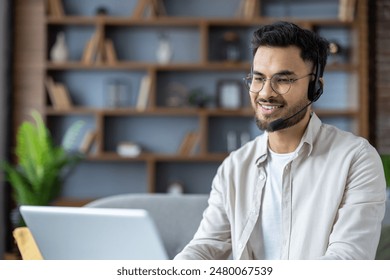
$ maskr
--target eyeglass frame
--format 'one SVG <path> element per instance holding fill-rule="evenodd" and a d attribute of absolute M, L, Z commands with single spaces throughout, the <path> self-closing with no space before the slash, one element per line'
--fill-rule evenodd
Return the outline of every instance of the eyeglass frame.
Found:
<path fill-rule="evenodd" d="M 249 74 L 245 77 L 243 79 L 244 84 L 247 89 L 248 89 L 250 93 L 257 94 L 263 89 L 267 81 L 270 81 L 270 85 L 272 90 L 276 93 L 280 95 L 283 95 L 289 92 L 291 88 L 292 85 L 297 81 L 306 77 L 311 76 L 315 76 L 315 73 L 310 73 L 305 75 L 301 77 L 295 78 L 290 78 L 288 79 L 289 83 L 289 87 L 287 91 L 283 93 L 278 92 L 280 91 L 275 90 L 273 86 L 272 79 L 273 79 L 278 76 L 289 76 L 286 74 L 282 74 L 276 73 L 270 78 L 259 78 L 262 79 L 262 87 L 257 91 L 252 91 L 251 88 L 250 90 L 253 79 L 254 74 Z M 251 79 L 251 83 L 249 85 L 248 83 L 248 79 Z"/>

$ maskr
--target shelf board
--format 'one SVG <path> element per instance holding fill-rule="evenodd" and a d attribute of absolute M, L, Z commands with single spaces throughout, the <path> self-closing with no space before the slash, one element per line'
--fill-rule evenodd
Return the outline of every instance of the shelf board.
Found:
<path fill-rule="evenodd" d="M 281 20 L 281 18 L 269 17 L 260 17 L 248 19 L 237 17 L 209 18 L 205 17 L 191 17 L 169 16 L 165 16 L 153 18 L 135 18 L 130 15 L 128 16 L 86 16 L 66 15 L 61 17 L 49 16 L 46 19 L 46 24 L 51 25 L 95 25 L 100 24 L 120 26 L 162 26 L 197 27 L 204 25 L 217 26 L 243 26 L 247 27 L 267 24 Z M 283 20 L 294 22 L 298 24 L 315 26 L 319 25 L 330 26 L 353 26 L 356 22 L 349 22 L 341 21 L 336 18 L 325 19 L 309 18 L 305 19 L 299 18 L 285 18 L 284 16 Z"/>
<path fill-rule="evenodd" d="M 92 114 L 108 116 L 120 116 L 143 115 L 176 115 L 180 116 L 185 115 L 198 115 L 204 113 L 207 109 L 200 110 L 195 108 L 187 107 L 189 108 L 163 108 L 147 109 L 143 111 L 138 110 L 134 108 L 96 108 L 80 107 L 74 106 L 73 108 L 67 109 L 56 109 L 51 107 L 47 107 L 45 111 L 46 115 L 58 116 L 63 115 Z"/>
<path fill-rule="evenodd" d="M 224 62 L 212 61 L 204 63 L 194 62 L 176 62 L 168 64 L 159 64 L 156 62 L 121 61 L 114 64 L 101 63 L 91 64 L 85 64 L 78 61 L 72 61 L 60 63 L 56 63 L 48 61 L 46 64 L 46 69 L 50 71 L 60 71 L 75 70 L 96 71 L 119 70 L 130 70 L 149 71 L 147 70 L 164 71 L 242 71 L 249 72 L 251 67 L 249 62 L 244 61 L 240 62 Z M 358 71 L 358 65 L 349 63 L 331 63 L 326 66 L 326 71 L 330 72 L 337 71 L 345 71 L 349 72 Z"/>
<path fill-rule="evenodd" d="M 156 115 L 183 116 L 187 115 L 200 116 L 252 116 L 253 112 L 251 108 L 233 109 L 204 108 L 201 109 L 193 107 L 171 108 L 165 107 L 150 108 L 143 111 L 140 111 L 134 108 L 97 108 L 79 107 L 75 106 L 69 109 L 56 109 L 52 107 L 48 107 L 45 109 L 45 113 L 50 116 L 77 115 L 89 115 L 87 114 L 95 115 L 114 116 L 112 117 L 119 116 L 144 115 L 146 116 L 151 115 Z"/>
<path fill-rule="evenodd" d="M 45 110 L 45 114 L 49 116 L 54 116 L 73 115 L 80 115 L 97 114 L 102 110 L 100 109 L 93 108 L 83 107 L 74 106 L 68 109 L 57 109 L 53 107 L 46 107 Z"/>
<path fill-rule="evenodd" d="M 59 63 L 56 63 L 48 61 L 46 64 L 46 70 L 55 70 L 59 71 L 68 70 L 135 70 L 146 71 L 150 69 L 154 69 L 157 71 L 194 71 L 198 70 L 205 71 L 232 71 L 239 70 L 250 71 L 250 62 L 239 62 L 235 63 L 231 62 L 209 62 L 205 63 L 193 62 L 176 62 L 168 64 L 160 64 L 156 62 L 145 62 L 125 61 L 121 61 L 114 64 L 101 63 L 89 64 L 82 63 L 79 61 L 71 61 Z"/>
<path fill-rule="evenodd" d="M 67 15 L 62 17 L 48 16 L 46 19 L 46 24 L 51 25 L 94 25 L 101 24 L 117 26 L 159 26 L 163 25 L 167 26 L 190 27 L 192 26 L 197 27 L 205 21 L 204 18 L 184 17 L 169 17 L 147 18 L 135 18 L 130 15 L 128 17 L 124 16 L 81 16 Z"/>
<path fill-rule="evenodd" d="M 56 63 L 48 61 L 46 64 L 46 70 L 56 70 L 60 71 L 65 70 L 105 70 L 103 71 L 110 70 L 140 70 L 144 71 L 156 65 L 152 63 L 138 62 L 119 62 L 114 64 L 100 63 L 83 63 L 79 61 L 71 61 L 59 63 Z"/>
<path fill-rule="evenodd" d="M 176 154 L 146 153 L 142 153 L 136 157 L 124 157 L 119 155 L 115 152 L 106 152 L 99 154 L 92 154 L 87 156 L 86 160 L 91 161 L 119 161 L 124 162 L 122 161 L 133 162 L 144 162 L 148 161 L 159 162 L 182 162 L 186 161 L 193 162 L 220 162 L 228 155 L 225 153 L 214 153 L 204 154 L 186 155 Z"/>
<path fill-rule="evenodd" d="M 221 162 L 228 155 L 225 153 L 210 153 L 206 154 L 184 155 L 177 154 L 171 155 L 157 154 L 154 156 L 154 160 L 160 162 L 183 162 L 187 161 L 192 162 Z"/>
<path fill-rule="evenodd" d="M 49 107 L 45 108 L 45 113 L 50 116 L 77 115 L 99 115 L 116 117 L 137 115 L 142 116 L 164 115 L 165 116 L 187 116 L 185 115 L 200 116 L 222 117 L 229 116 L 236 117 L 240 116 L 245 117 L 250 117 L 254 114 L 251 107 L 236 109 L 202 108 L 201 109 L 192 107 L 172 108 L 164 107 L 150 108 L 142 111 L 132 108 L 97 108 L 79 107 L 75 106 L 70 109 L 56 109 Z M 355 109 L 318 109 L 314 107 L 314 110 L 318 115 L 328 117 L 357 117 L 359 112 Z"/>
<path fill-rule="evenodd" d="M 94 154 L 89 154 L 86 158 L 86 160 L 91 161 L 117 161 L 142 162 L 146 161 L 154 159 L 153 158 L 153 154 L 143 153 L 136 157 L 125 157 L 121 156 L 115 152 L 102 152 L 104 153 Z"/>

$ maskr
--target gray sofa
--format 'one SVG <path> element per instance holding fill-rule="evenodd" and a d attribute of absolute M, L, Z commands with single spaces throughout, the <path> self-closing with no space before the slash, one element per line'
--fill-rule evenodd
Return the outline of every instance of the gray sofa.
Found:
<path fill-rule="evenodd" d="M 173 258 L 177 253 L 181 251 L 184 247 L 192 238 L 197 229 L 202 218 L 203 212 L 207 206 L 208 195 L 194 194 L 177 195 L 161 194 L 122 194 L 98 199 L 84 206 L 86 207 L 107 208 L 119 208 L 144 209 L 148 211 L 153 219 L 159 231 L 169 258 Z"/>

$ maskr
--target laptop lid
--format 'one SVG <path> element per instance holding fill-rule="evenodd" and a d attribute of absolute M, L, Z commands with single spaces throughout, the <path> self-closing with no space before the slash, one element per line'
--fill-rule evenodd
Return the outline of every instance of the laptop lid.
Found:
<path fill-rule="evenodd" d="M 146 210 L 138 209 L 118 209 L 75 207 L 41 206 L 21 206 L 20 211 L 36 242 L 44 259 L 67 260 L 80 260 L 84 259 L 93 260 L 124 260 L 167 259 L 167 255 L 154 222 Z"/>

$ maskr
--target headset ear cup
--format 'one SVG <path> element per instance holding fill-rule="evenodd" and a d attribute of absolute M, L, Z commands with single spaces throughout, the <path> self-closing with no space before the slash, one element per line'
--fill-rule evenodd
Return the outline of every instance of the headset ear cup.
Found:
<path fill-rule="evenodd" d="M 315 81 L 311 81 L 309 82 L 308 91 L 308 97 L 309 101 L 313 101 L 315 93 L 314 89 L 315 83 Z"/>
<path fill-rule="evenodd" d="M 313 90 L 314 95 L 313 93 L 312 98 L 310 101 L 314 102 L 318 100 L 322 94 L 323 92 L 323 87 L 321 82 L 319 81 L 317 81 L 315 87 L 314 92 Z"/>
<path fill-rule="evenodd" d="M 309 83 L 308 92 L 308 97 L 309 101 L 314 102 L 318 100 L 322 94 L 323 92 L 323 85 L 321 80 L 320 79 L 321 74 L 320 74 L 322 71 L 321 63 L 320 65 L 319 60 L 317 60 L 317 64 L 316 69 L 315 76 L 314 80 Z"/>

